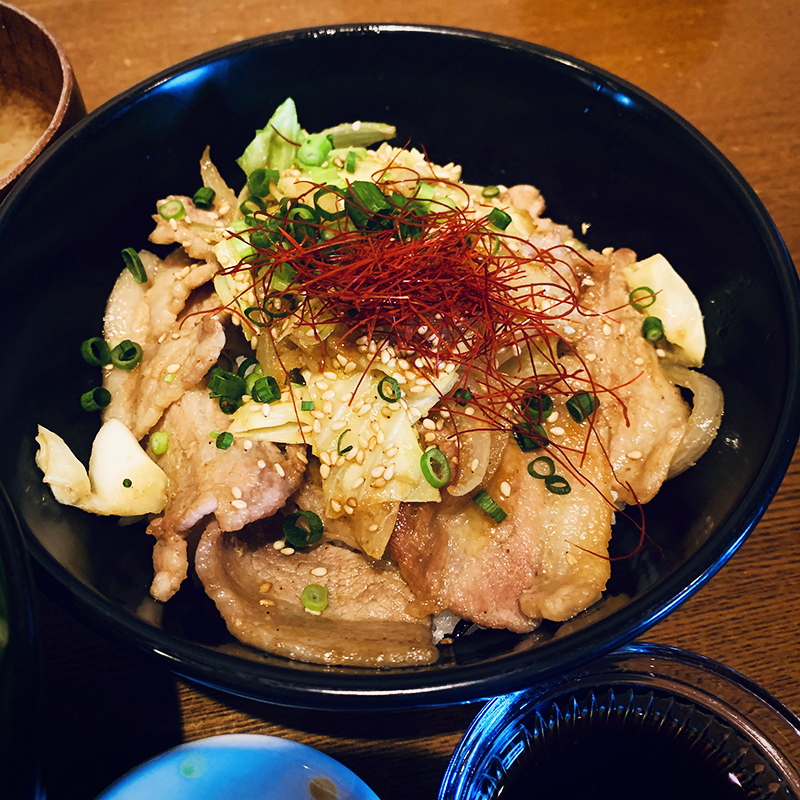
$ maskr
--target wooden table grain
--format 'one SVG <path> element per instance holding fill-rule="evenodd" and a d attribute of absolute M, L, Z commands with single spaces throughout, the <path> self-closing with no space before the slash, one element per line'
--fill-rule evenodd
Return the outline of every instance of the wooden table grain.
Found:
<path fill-rule="evenodd" d="M 504 34 L 543 44 L 596 64 L 640 86 L 689 120 L 730 158 L 764 201 L 796 262 L 800 264 L 800 7 L 795 0 L 568 0 L 548 4 L 540 0 L 370 0 L 304 0 L 237 0 L 227 3 L 209 0 L 18 0 L 24 9 L 43 20 L 65 44 L 89 110 L 162 68 L 206 50 L 255 35 L 317 24 L 374 21 L 453 25 Z M 337 758 L 363 777 L 383 800 L 434 798 L 449 757 L 477 709 L 477 705 L 367 716 L 298 711 L 241 701 L 175 678 L 162 667 L 104 641 L 41 594 L 46 704 L 45 731 L 45 776 L 50 800 L 91 798 L 105 785 L 149 756 L 178 743 L 216 733 L 253 732 L 273 734 L 308 743 Z M 767 688 L 795 712 L 800 711 L 800 461 L 797 455 L 777 496 L 738 554 L 704 588 L 643 638 L 700 652 L 734 667 Z"/>

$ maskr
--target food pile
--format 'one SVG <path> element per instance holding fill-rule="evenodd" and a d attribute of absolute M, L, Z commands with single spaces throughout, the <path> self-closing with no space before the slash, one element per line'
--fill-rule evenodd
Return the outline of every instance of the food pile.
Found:
<path fill-rule="evenodd" d="M 700 373 L 706 343 L 699 306 L 688 287 L 661 254 L 641 260 L 629 249 L 591 251 L 566 228 L 543 216 L 544 201 L 534 186 L 477 186 L 462 182 L 460 167 L 433 165 L 421 151 L 388 145 L 395 131 L 382 123 L 351 123 L 308 135 L 287 99 L 237 160 L 247 179 L 238 195 L 225 183 L 206 150 L 200 162 L 201 189 L 159 200 L 151 242 L 167 252 L 123 250 L 124 267 L 109 297 L 102 336 L 83 342 L 84 359 L 102 369 L 103 381 L 80 402 L 103 417 L 87 471 L 57 434 L 40 427 L 37 461 L 57 500 L 95 513 L 145 518 L 155 542 L 152 596 L 166 603 L 187 577 L 190 560 L 233 635 L 246 644 L 295 659 L 332 664 L 396 666 L 433 662 L 442 636 L 459 620 L 524 633 L 546 620 L 568 620 L 599 600 L 611 571 L 607 551 L 614 514 L 652 499 L 665 479 L 695 463 L 714 437 L 723 409 L 718 386 Z M 678 387 L 691 391 L 691 407 Z"/>

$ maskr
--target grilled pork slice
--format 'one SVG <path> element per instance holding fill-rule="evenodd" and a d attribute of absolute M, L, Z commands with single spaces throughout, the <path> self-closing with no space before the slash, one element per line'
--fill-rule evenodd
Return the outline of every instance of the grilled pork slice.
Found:
<path fill-rule="evenodd" d="M 372 561 L 346 547 L 326 543 L 286 556 L 272 546 L 274 539 L 254 525 L 239 534 L 224 534 L 217 523 L 212 521 L 201 538 L 195 558 L 196 572 L 225 620 L 229 630 L 239 641 L 275 654 L 314 663 L 378 667 L 433 663 L 438 652 L 431 642 L 430 620 L 398 573 L 386 563 Z M 304 588 L 312 583 L 327 587 L 329 604 L 319 615 L 307 612 L 300 599 Z"/>
<path fill-rule="evenodd" d="M 195 389 L 187 392 L 167 410 L 156 429 L 169 435 L 167 452 L 156 460 L 168 478 L 168 499 L 164 516 L 151 521 L 147 531 L 158 539 L 154 553 L 155 578 L 151 590 L 155 598 L 164 601 L 173 595 L 186 575 L 186 548 L 184 538 L 193 526 L 209 515 L 214 514 L 223 531 L 239 530 L 252 521 L 273 515 L 300 485 L 305 465 L 302 445 L 287 445 L 284 450 L 269 442 L 236 437 L 228 449 L 219 449 L 210 433 L 225 430 L 230 421 L 205 389 Z"/>
<path fill-rule="evenodd" d="M 143 355 L 139 365 L 130 371 L 112 368 L 105 371 L 104 385 L 112 394 L 112 401 L 104 410 L 104 420 L 115 418 L 123 422 L 139 440 L 156 424 L 164 410 L 187 390 L 198 384 L 218 358 L 225 344 L 223 324 L 227 312 L 219 311 L 220 302 L 207 283 L 217 269 L 213 264 L 192 264 L 177 254 L 163 262 L 144 252 L 141 256 L 148 275 L 147 283 L 137 284 L 126 269 L 117 281 L 108 302 L 104 324 L 104 334 L 111 348 L 126 338 L 141 345 Z"/>
<path fill-rule="evenodd" d="M 538 453 L 523 453 L 512 440 L 505 448 L 499 468 L 485 488 L 508 515 L 500 523 L 495 522 L 469 496 L 453 497 L 444 492 L 442 503 L 404 507 L 388 547 L 406 581 L 419 596 L 483 626 L 508 629 L 520 633 L 535 629 L 543 618 L 561 621 L 571 618 L 600 598 L 610 573 L 607 551 L 613 508 L 609 500 L 610 468 L 594 438 L 576 425 L 567 426 L 562 443 L 565 463 L 557 468 L 570 484 L 570 494 L 557 495 L 547 490 L 543 479 L 531 477 L 526 467 Z M 568 457 L 580 467 L 568 467 Z"/>

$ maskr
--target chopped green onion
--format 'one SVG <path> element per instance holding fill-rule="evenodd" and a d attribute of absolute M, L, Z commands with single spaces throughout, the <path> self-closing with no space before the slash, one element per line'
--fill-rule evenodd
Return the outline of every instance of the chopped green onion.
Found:
<path fill-rule="evenodd" d="M 467 405 L 473 398 L 472 393 L 468 390 L 463 388 L 459 388 L 453 393 L 453 397 L 456 401 L 458 405 L 463 407 Z"/>
<path fill-rule="evenodd" d="M 487 218 L 488 222 L 501 230 L 505 230 L 511 222 L 512 220 L 510 215 L 498 208 L 493 208 Z"/>
<path fill-rule="evenodd" d="M 149 440 L 150 450 L 156 455 L 163 455 L 167 451 L 169 443 L 169 434 L 164 431 L 151 433 Z"/>
<path fill-rule="evenodd" d="M 328 605 L 328 592 L 327 588 L 318 584 L 310 584 L 305 587 L 301 594 L 301 601 L 304 607 L 312 612 L 319 613 L 323 611 Z"/>
<path fill-rule="evenodd" d="M 380 397 L 385 401 L 391 403 L 397 402 L 401 399 L 402 393 L 398 381 L 394 378 L 390 376 L 384 376 L 379 382 L 377 386 L 377 390 Z"/>
<path fill-rule="evenodd" d="M 523 399 L 528 415 L 536 421 L 541 422 L 549 417 L 553 410 L 553 403 L 551 398 L 545 394 L 531 394 L 525 396 Z"/>
<path fill-rule="evenodd" d="M 320 133 L 309 136 L 303 144 L 299 148 L 296 155 L 297 161 L 306 166 L 319 166 L 324 163 L 333 146 L 332 139 L 329 135 Z"/>
<path fill-rule="evenodd" d="M 511 432 L 521 451 L 528 452 L 546 447 L 550 443 L 546 432 L 543 426 L 530 420 L 528 420 L 523 423 L 518 424 L 513 427 Z"/>
<path fill-rule="evenodd" d="M 280 173 L 278 170 L 262 168 L 258 168 L 252 171 L 247 179 L 247 187 L 251 195 L 258 197 L 265 197 L 270 193 L 271 189 L 270 183 L 277 183 L 280 178 Z"/>
<path fill-rule="evenodd" d="M 233 399 L 237 399 L 242 397 L 246 390 L 246 383 L 244 378 L 215 366 L 209 371 L 208 376 L 207 383 L 212 396 Z"/>
<path fill-rule="evenodd" d="M 370 181 L 353 181 L 342 194 L 345 198 L 345 207 L 349 218 L 356 228 L 363 229 L 374 226 L 375 216 L 382 213 L 386 213 L 392 210 L 392 206 L 378 186 Z"/>
<path fill-rule="evenodd" d="M 125 478 L 122 482 L 123 487 L 128 488 L 132 487 L 132 480 L 129 478 Z"/>
<path fill-rule="evenodd" d="M 250 235 L 250 243 L 253 248 L 264 250 L 273 249 L 275 242 L 272 236 L 262 230 L 255 230 Z"/>
<path fill-rule="evenodd" d="M 128 247 L 121 251 L 122 258 L 127 268 L 133 277 L 136 283 L 141 284 L 147 282 L 147 275 L 140 257 L 134 248 Z"/>
<path fill-rule="evenodd" d="M 481 489 L 473 498 L 473 501 L 488 515 L 496 522 L 502 522 L 508 515 L 485 490 Z"/>
<path fill-rule="evenodd" d="M 274 319 L 281 319 L 286 317 L 293 313 L 297 308 L 299 304 L 297 296 L 290 292 L 285 292 L 281 294 L 273 294 L 265 299 L 262 307 L 265 314 Z"/>
<path fill-rule="evenodd" d="M 81 395 L 80 402 L 82 408 L 86 411 L 97 411 L 108 406 L 111 401 L 111 395 L 109 391 L 103 387 L 97 387 L 88 391 Z"/>
<path fill-rule="evenodd" d="M 551 475 L 544 478 L 546 488 L 552 493 L 558 495 L 563 495 L 567 494 L 571 491 L 571 487 L 568 481 L 564 477 L 557 475 Z"/>
<path fill-rule="evenodd" d="M 355 171 L 357 162 L 357 155 L 355 151 L 352 150 L 347 153 L 345 160 L 345 170 L 352 175 Z"/>
<path fill-rule="evenodd" d="M 301 368 L 291 368 L 287 374 L 288 382 L 292 384 L 302 386 L 306 386 L 306 381 L 302 374 Z"/>
<path fill-rule="evenodd" d="M 642 310 L 652 305 L 656 300 L 656 294 L 653 289 L 647 286 L 642 286 L 634 289 L 629 293 L 629 301 L 632 307 L 638 310 Z"/>
<path fill-rule="evenodd" d="M 248 216 L 253 214 L 257 211 L 266 212 L 266 205 L 262 199 L 254 195 L 250 195 L 240 203 L 239 209 L 243 216 Z"/>
<path fill-rule="evenodd" d="M 593 395 L 585 392 L 581 392 L 574 395 L 566 401 L 566 409 L 575 422 L 581 423 L 587 419 L 594 411 L 599 403 L 599 399 Z"/>
<path fill-rule="evenodd" d="M 494 185 L 490 185 L 485 187 L 482 191 L 482 196 L 485 198 L 492 198 L 497 196 L 500 194 L 500 190 L 498 186 Z"/>
<path fill-rule="evenodd" d="M 529 474 L 533 477 L 539 479 L 545 479 L 555 475 L 556 470 L 554 462 L 550 457 L 544 456 L 540 456 L 530 462 L 527 468 Z"/>
<path fill-rule="evenodd" d="M 238 366 L 236 373 L 240 378 L 246 378 L 249 370 L 254 369 L 260 366 L 258 361 L 253 358 L 245 358 Z"/>
<path fill-rule="evenodd" d="M 92 337 L 83 342 L 80 349 L 83 359 L 92 366 L 102 366 L 111 362 L 111 351 L 106 341 L 100 337 Z"/>
<path fill-rule="evenodd" d="M 248 321 L 259 327 L 266 327 L 266 324 L 263 320 L 261 307 L 252 306 L 245 309 L 244 314 Z"/>
<path fill-rule="evenodd" d="M 173 199 L 167 201 L 158 207 L 158 212 L 163 219 L 168 220 L 174 219 L 177 220 L 183 218 L 185 214 L 185 208 L 182 202 L 178 199 Z"/>
<path fill-rule="evenodd" d="M 305 400 L 301 402 L 301 411 L 310 411 L 314 409 L 314 400 Z"/>
<path fill-rule="evenodd" d="M 203 186 L 194 193 L 192 200 L 196 207 L 202 209 L 209 209 L 212 207 L 216 192 L 212 188 Z"/>
<path fill-rule="evenodd" d="M 237 398 L 219 397 L 219 406 L 222 412 L 228 415 L 234 414 L 242 404 L 241 398 Z"/>
<path fill-rule="evenodd" d="M 121 342 L 111 351 L 110 358 L 112 364 L 117 367 L 127 371 L 131 370 L 138 365 L 141 360 L 143 355 L 141 345 L 126 339 Z"/>
<path fill-rule="evenodd" d="M 233 443 L 234 437 L 232 433 L 228 431 L 221 433 L 216 437 L 216 446 L 218 449 L 225 450 L 229 448 Z"/>
<path fill-rule="evenodd" d="M 254 401 L 267 404 L 272 403 L 280 399 L 281 391 L 276 379 L 272 376 L 265 376 L 256 380 L 251 389 L 251 396 Z"/>
<path fill-rule="evenodd" d="M 319 516 L 309 510 L 300 510 L 286 516 L 283 522 L 283 531 L 285 540 L 293 547 L 299 548 L 314 544 L 322 538 L 323 524 Z M 304 520 L 305 526 L 299 525 L 300 520 Z"/>
<path fill-rule="evenodd" d="M 424 452 L 420 460 L 420 465 L 423 475 L 428 483 L 435 488 L 441 488 L 449 483 L 451 476 L 451 469 L 448 459 L 442 451 L 434 447 Z"/>
<path fill-rule="evenodd" d="M 338 438 L 337 443 L 337 455 L 344 455 L 349 452 L 354 448 L 351 444 L 342 449 L 342 440 L 346 434 L 350 432 L 351 429 L 348 428 L 343 431 Z"/>
<path fill-rule="evenodd" d="M 652 343 L 659 341 L 664 335 L 663 324 L 660 318 L 653 316 L 647 316 L 643 322 L 642 329 L 642 334 L 645 339 Z"/>
<path fill-rule="evenodd" d="M 174 373 L 168 373 L 164 378 L 164 382 L 170 383 L 174 381 L 176 376 Z"/>

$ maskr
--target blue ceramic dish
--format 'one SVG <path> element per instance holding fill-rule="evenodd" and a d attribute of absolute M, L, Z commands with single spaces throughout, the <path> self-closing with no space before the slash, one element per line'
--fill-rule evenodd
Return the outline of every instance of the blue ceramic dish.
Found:
<path fill-rule="evenodd" d="M 533 44 L 462 30 L 392 25 L 352 25 L 281 33 L 233 45 L 195 58 L 134 87 L 85 118 L 34 167 L 0 209 L 0 274 L 7 297 L 20 298 L 0 318 L 0 340 L 22 343 L 5 354 L 5 390 L 0 397 L 0 416 L 9 420 L 0 454 L 0 479 L 12 500 L 30 550 L 59 595 L 84 621 L 192 679 L 249 697 L 295 706 L 326 708 L 393 708 L 460 702 L 514 691 L 607 653 L 644 632 L 715 574 L 745 538 L 770 502 L 789 464 L 800 429 L 800 293 L 796 273 L 777 231 L 757 196 L 727 160 L 690 125 L 645 93 L 600 69 Z M 706 370 L 725 390 L 726 410 L 719 437 L 697 466 L 667 485 L 648 509 L 648 537 L 656 545 L 615 563 L 605 598 L 578 619 L 524 636 L 484 630 L 446 645 L 435 665 L 394 670 L 330 667 L 290 662 L 240 645 L 228 634 L 211 602 L 192 584 L 159 610 L 148 599 L 152 543 L 149 538 L 55 503 L 34 463 L 36 423 L 60 432 L 85 459 L 97 423 L 65 398 L 77 397 L 95 374 L 78 359 L 76 343 L 95 334 L 125 246 L 148 239 L 153 199 L 197 184 L 199 158 L 206 145 L 232 185 L 242 182 L 233 161 L 286 95 L 295 98 L 304 127 L 314 131 L 348 119 L 382 120 L 397 125 L 399 141 L 424 147 L 433 161 L 461 163 L 470 183 L 531 183 L 543 190 L 550 216 L 577 229 L 590 222 L 586 238 L 590 247 L 629 246 L 644 255 L 662 251 L 680 270 L 700 299 L 709 341 Z M 620 523 L 614 533 L 612 556 L 635 551 L 639 531 Z M 49 393 L 29 390 L 29 366 L 47 353 Z"/>
<path fill-rule="evenodd" d="M 378 800 L 377 796 L 361 779 L 334 759 L 308 746 L 288 740 L 256 734 L 233 734 L 207 738 L 179 746 L 153 758 L 120 779 L 100 795 L 96 800 L 151 800 L 156 797 L 177 800 L 289 800 Z"/>

